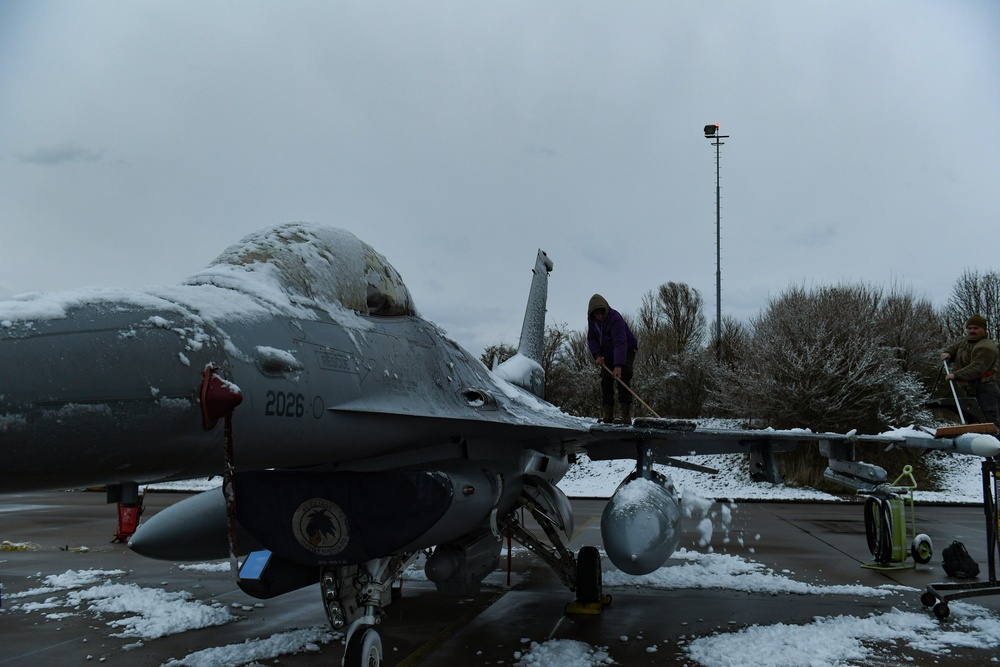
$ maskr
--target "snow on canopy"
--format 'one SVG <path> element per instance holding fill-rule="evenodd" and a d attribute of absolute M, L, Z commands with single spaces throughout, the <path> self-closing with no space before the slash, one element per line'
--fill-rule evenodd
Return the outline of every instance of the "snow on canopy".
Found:
<path fill-rule="evenodd" d="M 224 251 L 204 270 L 197 273 L 185 282 L 190 285 L 211 284 L 245 291 L 246 287 L 239 273 L 268 271 L 276 280 L 285 296 L 295 301 L 313 302 L 327 307 L 338 306 L 375 315 L 414 315 L 412 299 L 399 274 L 382 255 L 348 231 L 303 223 L 287 223 L 250 234 Z"/>
<path fill-rule="evenodd" d="M 178 314 L 197 327 L 206 322 L 247 321 L 279 315 L 313 319 L 320 310 L 346 325 L 363 328 L 369 326 L 354 313 L 391 316 L 415 314 L 412 299 L 398 272 L 375 250 L 347 231 L 304 223 L 289 223 L 254 232 L 226 250 L 209 265 L 178 285 L 142 289 L 82 288 L 64 292 L 22 294 L 0 302 L 0 333 L 28 332 L 35 323 L 71 317 L 74 310 L 88 306 L 106 307 L 118 312 L 130 307 L 158 311 L 163 316 L 152 324 L 169 328 L 175 326 L 172 314 Z"/>

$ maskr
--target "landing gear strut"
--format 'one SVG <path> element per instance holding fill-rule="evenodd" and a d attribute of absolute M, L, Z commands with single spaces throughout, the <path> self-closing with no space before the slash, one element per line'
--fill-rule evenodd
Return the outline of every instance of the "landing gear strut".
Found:
<path fill-rule="evenodd" d="M 531 512 L 533 517 L 543 529 L 553 546 L 548 546 L 537 538 L 522 525 L 514 510 L 501 519 L 500 525 L 511 533 L 517 541 L 541 558 L 551 567 L 569 589 L 576 592 L 576 599 L 566 605 L 566 612 L 578 614 L 600 614 L 603 607 L 611 604 L 611 595 L 603 595 L 602 584 L 601 557 L 596 547 L 583 546 L 576 558 L 560 538 L 556 523 L 526 494 L 522 494 L 518 503 Z"/>
<path fill-rule="evenodd" d="M 391 586 L 400 573 L 418 557 L 415 553 L 384 558 L 374 559 L 358 565 L 326 567 L 321 570 L 320 582 L 321 592 L 328 619 L 332 627 L 339 630 L 347 626 L 345 654 L 341 664 L 347 667 L 381 667 L 383 656 L 382 643 L 376 628 L 381 622 L 384 615 L 383 608 L 391 602 Z"/>

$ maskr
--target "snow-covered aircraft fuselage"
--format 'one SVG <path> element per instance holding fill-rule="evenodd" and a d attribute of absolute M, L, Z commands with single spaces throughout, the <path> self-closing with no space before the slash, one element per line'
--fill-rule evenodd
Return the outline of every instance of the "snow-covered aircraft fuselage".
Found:
<path fill-rule="evenodd" d="M 710 431 L 686 422 L 647 420 L 617 427 L 568 415 L 541 399 L 544 377 L 540 363 L 548 273 L 553 265 L 541 250 L 536 259 L 518 354 L 492 372 L 419 315 L 399 275 L 380 254 L 348 232 L 296 222 L 256 232 L 225 251 L 211 265 L 177 286 L 137 291 L 89 289 L 0 301 L 0 493 L 104 485 L 133 497 L 141 484 L 223 474 L 224 486 L 180 502 L 143 522 L 129 544 L 135 552 L 155 558 L 186 561 L 241 555 L 240 586 L 251 595 L 268 598 L 318 581 L 331 624 L 348 628 L 346 664 L 365 665 L 382 658 L 376 626 L 395 577 L 420 553 L 427 553 L 426 573 L 442 592 L 466 596 L 498 565 L 501 532 L 507 532 L 549 563 L 585 606 L 602 604 L 600 556 L 594 546 L 573 555 L 560 537 L 574 531 L 569 502 L 556 485 L 581 451 L 595 459 L 634 458 L 637 471 L 610 500 L 601 523 L 604 547 L 613 564 L 636 575 L 661 567 L 679 540 L 679 499 L 668 479 L 653 469 L 653 463 L 679 464 L 672 456 L 746 451 L 756 474 L 774 480 L 773 452 L 807 440 L 822 441 L 840 477 L 876 484 L 880 472 L 852 461 L 854 436 L 765 431 Z M 546 529 L 547 544 L 523 528 L 516 510 L 523 507 Z M 970 449 L 975 438 L 957 439 L 937 446 Z"/>

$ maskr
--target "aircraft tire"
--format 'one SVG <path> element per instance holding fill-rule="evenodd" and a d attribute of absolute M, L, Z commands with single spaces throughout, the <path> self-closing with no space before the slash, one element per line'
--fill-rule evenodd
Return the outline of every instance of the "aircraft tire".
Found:
<path fill-rule="evenodd" d="M 601 560 L 599 552 L 595 546 L 585 546 L 580 549 L 577 558 L 577 601 L 583 603 L 598 603 L 602 601 L 602 581 Z"/>
<path fill-rule="evenodd" d="M 383 655 L 382 645 L 380 636 L 373 626 L 360 626 L 352 635 L 345 650 L 344 663 L 345 667 L 381 667 Z"/>

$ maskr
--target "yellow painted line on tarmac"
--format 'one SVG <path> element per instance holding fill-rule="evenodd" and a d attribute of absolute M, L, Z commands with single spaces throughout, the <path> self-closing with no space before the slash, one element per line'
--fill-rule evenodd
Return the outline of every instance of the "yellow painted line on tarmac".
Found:
<path fill-rule="evenodd" d="M 590 517 L 586 522 L 576 530 L 575 530 L 573 535 L 573 539 L 575 539 L 583 532 L 590 527 L 591 524 L 595 521 L 596 517 Z"/>

